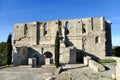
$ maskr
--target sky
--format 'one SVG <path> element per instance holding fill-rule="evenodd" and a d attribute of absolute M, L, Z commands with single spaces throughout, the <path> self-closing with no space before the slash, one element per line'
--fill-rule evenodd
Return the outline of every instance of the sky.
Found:
<path fill-rule="evenodd" d="M 36 21 L 45 21 L 56 20 L 71 19 L 78 18 L 95 17 L 99 17 L 104 16 L 106 20 L 110 20 L 112 23 L 111 27 L 112 31 L 112 45 L 116 46 L 120 46 L 120 35 L 119 37 L 120 31 L 120 0 L 0 0 L 0 42 L 5 41 L 7 40 L 8 34 L 13 33 L 14 30 L 13 29 L 14 24 L 19 23 L 31 22 Z"/>

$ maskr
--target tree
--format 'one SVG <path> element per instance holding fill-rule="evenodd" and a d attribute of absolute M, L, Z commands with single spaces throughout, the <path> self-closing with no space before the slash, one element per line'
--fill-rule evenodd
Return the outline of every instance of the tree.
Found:
<path fill-rule="evenodd" d="M 55 63 L 56 67 L 59 67 L 59 56 L 60 44 L 59 38 L 59 34 L 58 30 L 56 34 L 55 45 Z"/>
<path fill-rule="evenodd" d="M 5 60 L 5 56 L 6 52 L 5 53 L 6 49 L 6 42 L 1 42 L 0 45 L 0 64 L 6 64 Z"/>
<path fill-rule="evenodd" d="M 6 62 L 9 66 L 12 62 L 12 35 L 10 33 L 8 36 L 6 48 Z"/>
<path fill-rule="evenodd" d="M 112 48 L 112 55 L 115 56 L 120 57 L 120 46 L 116 46 Z"/>

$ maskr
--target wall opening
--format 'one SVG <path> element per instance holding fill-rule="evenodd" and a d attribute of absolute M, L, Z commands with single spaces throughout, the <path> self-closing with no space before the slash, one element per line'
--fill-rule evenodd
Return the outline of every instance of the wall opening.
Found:
<path fill-rule="evenodd" d="M 25 55 L 25 49 L 23 47 L 23 55 Z"/>
<path fill-rule="evenodd" d="M 76 54 L 76 62 L 79 63 L 83 63 L 84 53 L 81 51 L 77 51 Z"/>
<path fill-rule="evenodd" d="M 28 32 L 28 28 L 26 24 L 25 23 L 24 30 L 24 34 L 25 36 Z"/>
<path fill-rule="evenodd" d="M 59 36 L 62 37 L 62 29 L 61 31 L 62 24 L 60 20 L 58 20 L 58 28 Z"/>
<path fill-rule="evenodd" d="M 52 56 L 53 56 L 51 52 L 45 52 L 44 54 L 45 58 L 52 58 Z"/>
<path fill-rule="evenodd" d="M 86 29 L 84 27 L 82 30 L 83 33 L 86 33 Z"/>
<path fill-rule="evenodd" d="M 70 26 L 69 27 L 69 22 L 67 22 L 66 21 L 65 26 L 68 30 Z"/>
<path fill-rule="evenodd" d="M 19 26 L 16 26 L 16 28 L 19 28 Z"/>
<path fill-rule="evenodd" d="M 95 44 L 99 43 L 100 41 L 98 36 L 96 36 L 95 39 Z"/>
<path fill-rule="evenodd" d="M 44 33 L 43 31 L 44 36 L 47 34 L 48 26 L 46 22 L 43 27 L 44 27 Z"/>
<path fill-rule="evenodd" d="M 65 33 L 66 35 L 69 34 L 69 23 L 67 21 L 65 24 Z"/>
<path fill-rule="evenodd" d="M 36 58 L 36 63 L 38 66 L 39 62 L 39 56 L 36 54 L 32 57 Z"/>
<path fill-rule="evenodd" d="M 45 65 L 49 65 L 53 63 L 53 57 L 52 59 L 53 56 L 51 52 L 48 51 L 44 53 Z"/>
<path fill-rule="evenodd" d="M 84 25 L 83 23 L 82 28 L 82 33 L 86 33 L 85 23 Z"/>

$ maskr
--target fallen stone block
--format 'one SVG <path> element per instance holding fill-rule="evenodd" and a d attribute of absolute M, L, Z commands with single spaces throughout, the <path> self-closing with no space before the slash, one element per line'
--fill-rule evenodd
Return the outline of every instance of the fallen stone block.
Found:
<path fill-rule="evenodd" d="M 105 71 L 105 67 L 101 64 L 100 64 L 93 60 L 89 60 L 89 66 L 94 70 L 98 72 L 102 72 Z"/>
<path fill-rule="evenodd" d="M 84 58 L 84 64 L 88 66 L 89 64 L 89 60 L 91 60 L 91 57 L 87 56 L 85 57 Z"/>

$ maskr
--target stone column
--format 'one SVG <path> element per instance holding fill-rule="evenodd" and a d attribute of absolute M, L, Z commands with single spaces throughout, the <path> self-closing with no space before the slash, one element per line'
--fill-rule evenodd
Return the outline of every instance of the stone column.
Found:
<path fill-rule="evenodd" d="M 46 58 L 45 61 L 45 65 L 50 65 L 51 60 L 49 59 L 51 58 Z"/>
<path fill-rule="evenodd" d="M 32 58 L 32 68 L 36 68 L 36 58 Z"/>
<path fill-rule="evenodd" d="M 84 64 L 88 66 L 89 64 L 89 60 L 91 60 L 91 57 L 87 56 L 85 57 L 84 58 Z"/>
<path fill-rule="evenodd" d="M 69 63 L 71 64 L 75 64 L 76 62 L 76 49 L 73 47 L 70 48 L 70 52 L 69 55 L 70 53 L 69 57 L 70 55 L 69 59 L 70 57 Z"/>

